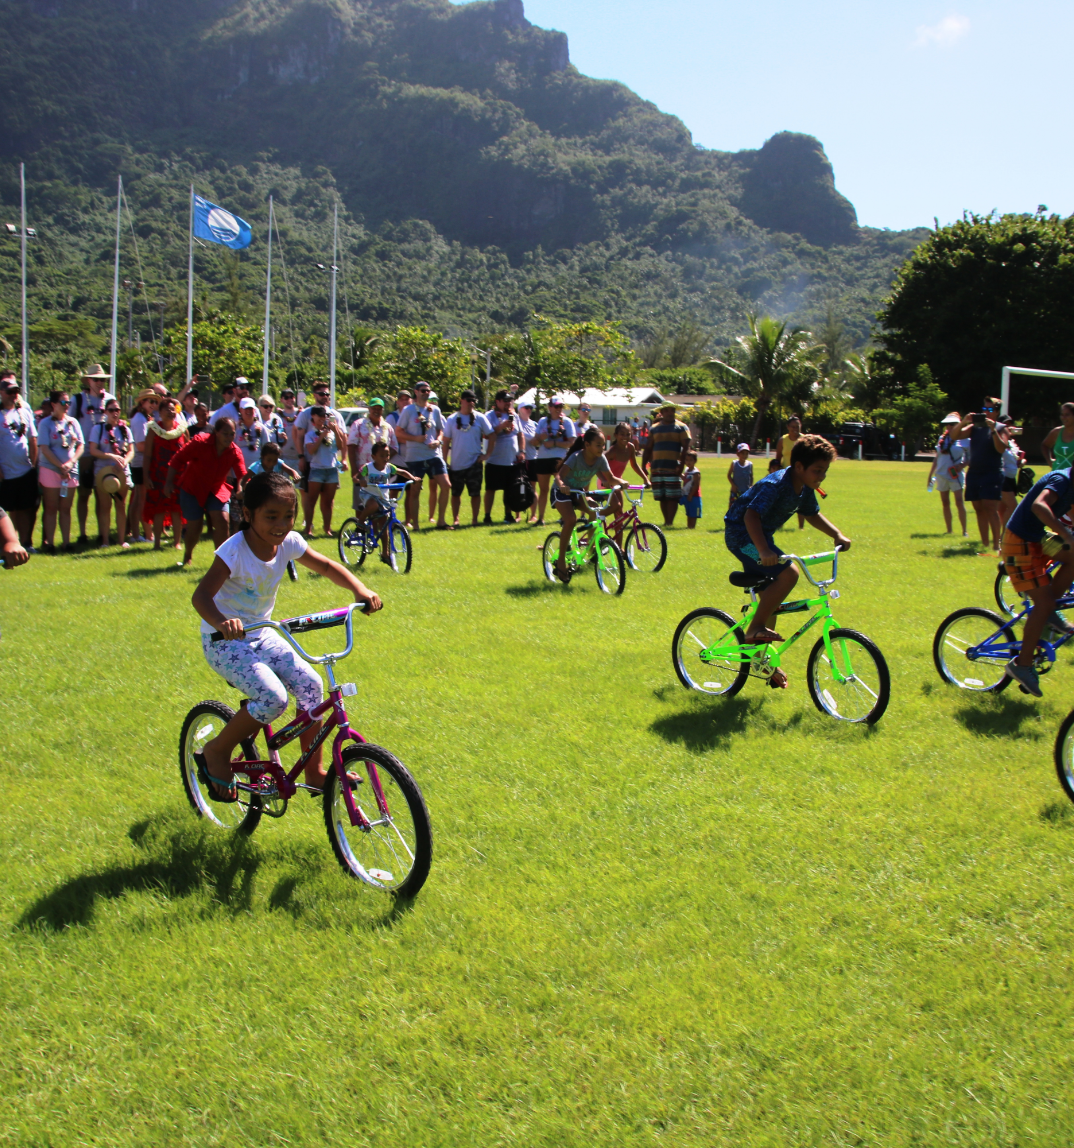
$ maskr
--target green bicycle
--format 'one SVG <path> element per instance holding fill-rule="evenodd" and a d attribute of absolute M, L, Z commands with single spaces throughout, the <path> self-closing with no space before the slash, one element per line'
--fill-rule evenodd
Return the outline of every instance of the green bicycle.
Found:
<path fill-rule="evenodd" d="M 839 599 L 839 591 L 829 589 L 837 578 L 838 548 L 834 551 L 802 557 L 788 554 L 783 557 L 796 561 L 810 583 L 820 592 L 817 597 L 783 603 L 777 614 L 784 615 L 814 609 L 814 613 L 795 633 L 778 645 L 745 643 L 744 637 L 757 610 L 758 594 L 777 576 L 777 572 L 734 572 L 728 577 L 731 584 L 747 591 L 751 598 L 740 623 L 721 610 L 705 606 L 690 613 L 678 624 L 673 641 L 672 656 L 676 674 L 685 687 L 712 696 L 731 697 L 739 692 L 750 675 L 768 680 L 781 664 L 782 655 L 809 629 L 822 622 L 822 633 L 812 650 L 807 665 L 807 688 L 818 711 L 843 721 L 873 724 L 885 713 L 890 697 L 890 675 L 885 659 L 875 643 L 857 631 L 838 627 L 830 609 L 830 599 Z M 809 571 L 811 567 L 831 560 L 832 578 L 816 580 Z"/>
<path fill-rule="evenodd" d="M 564 563 L 571 574 L 581 572 L 588 564 L 593 563 L 598 588 L 606 594 L 620 596 L 626 587 L 626 563 L 622 551 L 607 533 L 604 519 L 608 511 L 589 506 L 594 517 L 587 521 L 579 521 L 572 532 Z M 553 583 L 557 583 L 555 568 L 560 552 L 560 530 L 548 534 L 542 548 L 542 564 L 546 578 Z M 609 496 L 610 490 L 584 491 L 572 489 L 571 493 L 584 496 Z"/>

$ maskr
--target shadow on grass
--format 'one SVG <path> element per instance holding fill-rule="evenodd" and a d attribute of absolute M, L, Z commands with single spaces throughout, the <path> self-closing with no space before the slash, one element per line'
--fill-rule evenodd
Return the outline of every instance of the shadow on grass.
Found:
<path fill-rule="evenodd" d="M 1068 801 L 1052 801 L 1043 805 L 1039 813 L 1040 819 L 1045 823 L 1058 826 L 1063 825 L 1069 826 L 1074 822 L 1074 806 Z"/>
<path fill-rule="evenodd" d="M 728 746 L 735 735 L 745 732 L 761 703 L 757 701 L 736 696 L 728 699 L 716 699 L 695 705 L 657 719 L 648 727 L 656 734 L 668 742 L 681 744 L 693 752 L 703 752 Z"/>
<path fill-rule="evenodd" d="M 136 863 L 118 862 L 68 879 L 30 905 L 19 918 L 17 927 L 57 933 L 71 927 L 92 925 L 101 904 L 135 893 L 163 894 L 169 901 L 208 891 L 214 904 L 234 916 L 255 910 L 255 876 L 267 859 L 279 866 L 280 856 L 271 856 L 251 837 L 223 832 L 185 814 L 160 814 L 134 824 L 127 835 L 146 858 Z M 324 915 L 318 902 L 325 901 L 321 890 L 306 890 L 327 874 L 338 875 L 330 851 L 288 844 L 280 850 L 294 872 L 280 878 L 263 905 L 274 911 L 286 911 L 297 920 L 316 925 Z M 384 911 L 367 924 L 377 928 L 390 925 L 408 908 L 406 903 L 381 902 Z M 334 891 L 332 908 L 346 911 L 352 898 Z M 354 882 L 353 896 L 360 899 L 362 892 Z"/>
<path fill-rule="evenodd" d="M 939 556 L 944 558 L 961 557 L 976 557 L 979 549 L 979 544 L 973 544 L 964 541 L 961 545 L 947 546 L 940 550 Z M 998 563 L 998 556 L 996 560 Z"/>
<path fill-rule="evenodd" d="M 111 576 L 129 578 L 144 578 L 167 574 L 175 574 L 192 573 L 191 569 L 173 563 L 167 566 L 152 568 L 137 568 L 112 572 Z"/>
<path fill-rule="evenodd" d="M 535 582 L 525 585 L 508 586 L 504 588 L 504 593 L 514 598 L 530 598 L 549 593 L 555 593 L 559 591 L 570 590 L 570 586 L 565 587 L 560 584 L 554 585 L 546 580 L 539 582 Z"/>
<path fill-rule="evenodd" d="M 1038 707 L 1025 699 L 1005 693 L 998 696 L 980 700 L 975 704 L 964 705 L 954 713 L 954 717 L 971 733 L 981 736 L 1015 738 L 1038 740 L 1043 736 L 1039 730 L 1031 728 L 1022 728 L 1025 722 L 1039 718 Z"/>

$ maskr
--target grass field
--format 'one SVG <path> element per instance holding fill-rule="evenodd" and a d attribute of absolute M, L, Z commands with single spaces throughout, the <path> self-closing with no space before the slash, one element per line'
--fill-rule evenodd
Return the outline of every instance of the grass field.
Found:
<path fill-rule="evenodd" d="M 0 666 L 3 910 L 0 1143 L 24 1146 L 145 1145 L 1057 1145 L 1074 1141 L 1071 1097 L 1074 818 L 1051 768 L 1052 738 L 1072 703 L 1070 656 L 1044 681 L 1045 696 L 969 697 L 941 684 L 930 658 L 937 623 L 959 605 L 990 605 L 995 564 L 943 534 L 937 497 L 925 494 L 923 465 L 839 462 L 828 477 L 825 511 L 856 543 L 841 567 L 836 618 L 877 640 L 892 670 L 892 705 L 875 729 L 840 726 L 813 709 L 802 678 L 811 639 L 794 647 L 785 693 L 755 682 L 725 702 L 687 696 L 672 673 L 669 640 L 680 617 L 698 604 L 740 609 L 720 533 L 726 486 L 715 462 L 703 463 L 705 518 L 698 531 L 673 530 L 667 567 L 607 599 L 588 576 L 563 589 L 542 582 L 536 547 L 546 532 L 505 527 L 417 538 L 413 574 L 398 578 L 377 564 L 368 577 L 387 603 L 340 676 L 360 684 L 351 717 L 410 766 L 428 800 L 435 833 L 433 872 L 416 903 L 398 909 L 343 876 L 330 852 L 318 806 L 303 798 L 245 842 L 205 830 L 184 802 L 176 764 L 177 733 L 188 706 L 205 697 L 235 698 L 202 660 L 189 596 L 212 553 L 203 545 L 192 574 L 145 550 L 44 558 L 5 576 Z M 281 589 L 277 616 L 340 604 L 339 591 L 306 574 Z M 784 549 L 821 550 L 824 539 L 811 530 L 780 535 Z M 329 649 L 339 630 L 312 639 Z"/>

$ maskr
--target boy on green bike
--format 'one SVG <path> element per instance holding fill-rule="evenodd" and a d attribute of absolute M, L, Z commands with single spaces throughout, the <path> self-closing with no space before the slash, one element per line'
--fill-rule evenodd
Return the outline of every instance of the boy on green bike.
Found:
<path fill-rule="evenodd" d="M 821 486 L 836 455 L 835 448 L 820 435 L 800 435 L 790 453 L 790 465 L 768 475 L 735 499 L 725 517 L 725 540 L 727 548 L 740 560 L 746 573 L 770 572 L 776 576 L 760 593 L 757 610 L 745 639 L 746 644 L 781 642 L 783 638 L 768 626 L 769 619 L 788 596 L 798 581 L 798 573 L 791 562 L 780 562 L 783 553 L 775 543 L 773 533 L 798 512 L 814 527 L 833 539 L 841 550 L 848 550 L 852 542 L 821 514 L 815 492 Z M 769 680 L 772 687 L 785 688 L 788 680 L 782 670 L 776 670 Z"/>
<path fill-rule="evenodd" d="M 572 494 L 572 490 L 586 490 L 594 477 L 598 477 L 603 487 L 612 491 L 609 505 L 611 513 L 617 514 L 622 506 L 621 488 L 627 485 L 616 479 L 604 454 L 605 436 L 597 427 L 591 427 L 584 433 L 582 449 L 567 457 L 554 477 L 551 503 L 560 514 L 562 523 L 559 554 L 555 567 L 556 576 L 566 585 L 572 577 L 566 566 L 565 557 L 569 550 L 571 535 L 578 521 L 576 509 L 588 512 L 595 509 L 584 496 Z"/>

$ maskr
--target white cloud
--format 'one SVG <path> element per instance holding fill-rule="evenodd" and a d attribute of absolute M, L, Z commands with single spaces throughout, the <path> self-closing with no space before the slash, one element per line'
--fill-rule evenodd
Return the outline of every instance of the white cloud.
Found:
<path fill-rule="evenodd" d="M 941 19 L 937 24 L 917 26 L 915 46 L 920 48 L 934 46 L 945 48 L 953 45 L 968 34 L 970 27 L 970 20 L 964 16 L 954 14 Z"/>

